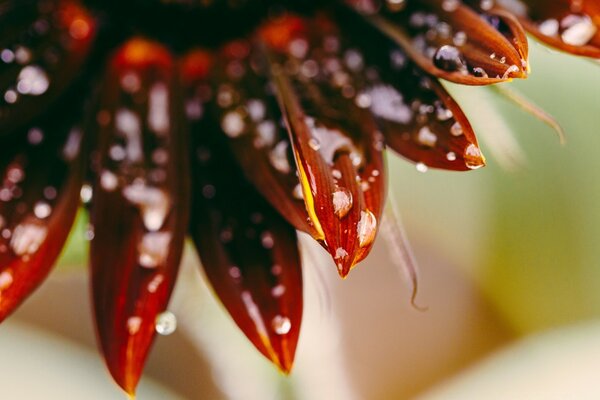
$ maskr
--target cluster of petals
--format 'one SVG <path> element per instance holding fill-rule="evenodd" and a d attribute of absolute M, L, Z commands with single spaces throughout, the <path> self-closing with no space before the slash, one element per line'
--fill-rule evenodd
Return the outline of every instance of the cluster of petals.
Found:
<path fill-rule="evenodd" d="M 133 394 L 155 335 L 169 330 L 168 302 L 176 279 L 185 240 L 190 236 L 200 257 L 204 273 L 228 312 L 255 347 L 286 373 L 292 366 L 302 318 L 302 272 L 296 232 L 309 234 L 331 255 L 332 265 L 343 278 L 370 253 L 383 216 L 387 179 L 385 156 L 387 147 L 423 170 L 433 168 L 466 172 L 486 165 L 470 122 L 439 80 L 469 85 L 490 85 L 528 76 L 528 33 L 548 45 L 581 56 L 600 59 L 600 2 L 591 0 L 339 0 L 285 3 L 262 0 L 197 2 L 45 0 L 0 0 L 0 321 L 12 313 L 47 276 L 61 251 L 82 203 L 89 214 L 90 278 L 99 346 L 114 379 L 126 392 Z M 195 17 L 222 32 L 224 25 L 239 33 L 203 39 L 190 34 Z"/>

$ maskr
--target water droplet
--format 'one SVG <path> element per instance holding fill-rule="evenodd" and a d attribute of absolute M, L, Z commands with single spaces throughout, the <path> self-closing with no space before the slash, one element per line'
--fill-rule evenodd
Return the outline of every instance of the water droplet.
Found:
<path fill-rule="evenodd" d="M 466 63 L 462 54 L 459 49 L 453 46 L 448 45 L 444 45 L 437 50 L 434 55 L 433 60 L 435 66 L 445 71 L 453 72 L 466 70 Z"/>
<path fill-rule="evenodd" d="M 86 204 L 90 202 L 93 196 L 93 191 L 92 187 L 88 184 L 84 184 L 81 189 L 80 192 L 80 198 L 83 203 Z"/>
<path fill-rule="evenodd" d="M 270 232 L 266 231 L 261 234 L 261 242 L 262 246 L 266 249 L 269 249 L 273 248 L 274 244 L 274 240 L 273 236 Z"/>
<path fill-rule="evenodd" d="M 17 91 L 22 94 L 35 96 L 44 94 L 48 89 L 50 82 L 47 74 L 41 67 L 34 65 L 28 65 L 21 70 L 18 76 L 17 83 Z"/>
<path fill-rule="evenodd" d="M 469 169 L 478 169 L 485 166 L 485 160 L 479 148 L 475 144 L 470 144 L 465 150 L 464 154 L 465 164 Z"/>
<path fill-rule="evenodd" d="M 271 289 L 271 293 L 273 297 L 278 298 L 282 296 L 285 293 L 286 289 L 282 284 L 278 284 Z"/>
<path fill-rule="evenodd" d="M 141 214 L 145 227 L 150 231 L 157 231 L 162 227 L 171 207 L 171 201 L 169 196 L 165 190 L 158 188 L 147 186 L 145 183 L 136 183 L 128 186 L 123 189 L 123 194 L 126 199 L 140 208 Z"/>
<path fill-rule="evenodd" d="M 16 226 L 13 233 L 10 244 L 13 251 L 17 256 L 22 256 L 35 253 L 39 248 L 47 236 L 47 227 L 38 223 L 30 222 L 25 222 Z"/>
<path fill-rule="evenodd" d="M 360 247 L 365 247 L 369 245 L 374 241 L 377 230 L 377 220 L 374 214 L 369 210 L 361 211 L 361 217 L 357 225 L 357 232 L 359 244 Z"/>
<path fill-rule="evenodd" d="M 417 139 L 419 143 L 425 146 L 430 147 L 434 147 L 437 141 L 437 135 L 430 130 L 428 126 L 424 126 L 419 130 L 418 134 Z"/>
<path fill-rule="evenodd" d="M 235 111 L 231 111 L 226 114 L 222 119 L 221 126 L 226 135 L 231 138 L 235 138 L 239 136 L 244 132 L 245 128 L 245 124 L 244 120 L 242 116 L 239 112 Z"/>
<path fill-rule="evenodd" d="M 452 135 L 456 137 L 463 135 L 464 133 L 462 126 L 457 122 L 455 122 L 451 127 L 451 129 L 450 130 Z"/>
<path fill-rule="evenodd" d="M 0 273 L 0 291 L 2 291 L 6 289 L 12 285 L 13 281 L 13 276 L 11 272 L 7 270 Z"/>
<path fill-rule="evenodd" d="M 155 329 L 158 334 L 165 336 L 174 333 L 177 327 L 177 320 L 174 314 L 168 311 L 166 311 L 157 315 L 155 325 Z"/>
<path fill-rule="evenodd" d="M 51 215 L 52 210 L 51 206 L 47 203 L 43 201 L 38 201 L 34 206 L 33 211 L 35 216 L 40 219 L 44 219 Z"/>
<path fill-rule="evenodd" d="M 169 252 L 172 235 L 168 232 L 149 232 L 144 235 L 137 247 L 139 253 L 138 260 L 140 266 L 147 268 L 155 268 L 165 263 Z"/>
<path fill-rule="evenodd" d="M 561 33 L 561 39 L 566 43 L 573 46 L 583 46 L 589 43 L 598 31 L 598 28 L 589 16 L 582 16 L 572 15 L 562 20 L 563 24 L 569 26 Z"/>
<path fill-rule="evenodd" d="M 138 316 L 128 317 L 126 324 L 126 328 L 128 332 L 130 335 L 134 335 L 138 333 L 140 329 L 142 322 L 142 318 Z"/>
<path fill-rule="evenodd" d="M 344 188 L 338 188 L 332 195 L 333 202 L 334 212 L 338 218 L 342 218 L 346 216 L 351 209 L 353 205 L 353 200 L 352 193 L 348 190 Z"/>
<path fill-rule="evenodd" d="M 102 171 L 102 172 L 100 176 L 100 186 L 105 190 L 110 192 L 115 190 L 117 188 L 118 184 L 118 179 L 116 175 L 110 171 L 106 170 Z"/>
<path fill-rule="evenodd" d="M 428 166 L 421 162 L 416 164 L 416 168 L 418 172 L 425 173 L 428 171 Z"/>
<path fill-rule="evenodd" d="M 276 334 L 280 335 L 284 335 L 290 332 L 291 328 L 291 322 L 289 318 L 281 316 L 282 315 L 278 315 L 273 318 L 272 322 L 272 326 Z"/>

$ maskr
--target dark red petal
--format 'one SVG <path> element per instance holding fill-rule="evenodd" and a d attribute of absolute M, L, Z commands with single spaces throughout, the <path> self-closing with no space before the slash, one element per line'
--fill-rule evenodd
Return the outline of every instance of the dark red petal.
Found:
<path fill-rule="evenodd" d="M 335 35 L 334 28 L 324 20 L 303 20 L 293 16 L 268 23 L 258 34 L 265 47 L 271 75 L 279 104 L 286 121 L 302 186 L 305 204 L 316 231 L 316 238 L 323 242 L 335 261 L 341 276 L 346 276 L 354 265 L 365 257 L 373 244 L 385 197 L 384 163 L 382 154 L 383 142 L 374 119 L 368 110 L 359 107 L 355 101 L 348 99 L 348 88 L 352 89 L 351 72 L 352 66 L 344 64 L 343 55 L 346 50 L 343 43 L 331 47 L 331 35 Z M 280 33 L 287 28 L 291 33 L 287 47 L 279 43 Z M 305 29 L 296 29 L 304 23 Z"/>
<path fill-rule="evenodd" d="M 206 66 L 207 53 L 199 50 L 188 54 L 182 62 L 183 76 L 189 77 L 190 81 L 187 107 L 189 120 L 194 120 L 201 117 L 210 99 L 218 105 L 210 109 L 215 111 L 214 117 L 219 120 L 232 150 L 246 177 L 283 217 L 298 229 L 313 235 L 314 230 L 308 221 L 308 215 L 303 203 L 297 173 L 287 132 L 282 124 L 281 115 L 276 101 L 268 87 L 266 76 L 258 74 L 255 57 L 251 54 L 250 42 L 236 41 L 225 46 L 217 56 L 216 65 L 212 68 L 209 85 Z M 215 92 L 215 99 L 212 98 L 211 92 Z M 203 157 L 202 151 L 196 156 Z"/>
<path fill-rule="evenodd" d="M 526 0 L 517 4 L 505 3 L 498 3 L 492 10 L 501 10 L 514 13 L 528 31 L 542 41 L 561 50 L 578 55 L 600 58 L 600 3 L 596 0 L 583 0 L 579 1 L 567 0 L 555 0 L 551 1 L 539 0 Z"/>
<path fill-rule="evenodd" d="M 58 256 L 69 234 L 79 203 L 79 193 L 83 175 L 79 148 L 82 138 L 81 128 L 73 121 L 79 121 L 81 105 L 71 102 L 60 106 L 68 112 L 54 108 L 28 128 L 18 132 L 17 136 L 2 139 L 0 154 L 0 168 L 2 179 L 0 190 L 0 321 L 7 317 L 46 277 Z"/>
<path fill-rule="evenodd" d="M 2 6 L 7 8 L 0 10 L 0 134 L 7 134 L 22 126 L 48 107 L 76 78 L 89 53 L 95 34 L 95 22 L 81 3 L 75 0 L 23 1 L 3 1 Z"/>
<path fill-rule="evenodd" d="M 236 323 L 259 351 L 286 373 L 292 368 L 302 317 L 302 278 L 295 231 L 256 191 L 244 177 L 228 149 L 225 135 L 220 129 L 217 122 L 209 118 L 202 118 L 191 122 L 195 153 L 204 155 L 193 163 L 193 192 L 191 234 L 200 256 L 206 274 L 216 292 Z"/>
<path fill-rule="evenodd" d="M 421 68 L 432 75 L 455 82 L 470 85 L 483 85 L 505 81 L 514 78 L 526 78 L 528 67 L 528 48 L 525 35 L 521 28 L 509 14 L 490 15 L 481 13 L 459 1 L 430 0 L 403 2 L 401 7 L 396 7 L 390 2 L 383 6 L 376 0 L 346 0 L 352 7 L 362 13 L 366 20 L 397 43 L 415 62 Z"/>
<path fill-rule="evenodd" d="M 185 127 L 180 125 L 183 120 L 181 101 L 172 58 L 167 50 L 157 44 L 141 39 L 133 39 L 123 46 L 112 59 L 102 87 L 98 120 L 99 151 L 95 155 L 93 166 L 96 176 L 91 211 L 91 219 L 94 235 L 91 245 L 91 262 L 92 284 L 96 323 L 100 344 L 109 369 L 117 383 L 129 394 L 134 392 L 154 337 L 157 318 L 165 311 L 178 270 L 188 218 L 186 136 Z"/>
<path fill-rule="evenodd" d="M 485 163 L 470 123 L 458 105 L 450 96 L 437 79 L 426 74 L 413 63 L 402 50 L 398 48 L 388 39 L 377 32 L 359 33 L 348 28 L 342 33 L 356 48 L 351 50 L 352 56 L 363 61 L 361 67 L 351 72 L 354 101 L 362 107 L 370 109 L 376 118 L 386 140 L 386 144 L 406 158 L 417 163 L 419 169 L 436 168 L 460 171 L 481 168 Z M 378 46 L 368 45 L 377 42 Z"/>

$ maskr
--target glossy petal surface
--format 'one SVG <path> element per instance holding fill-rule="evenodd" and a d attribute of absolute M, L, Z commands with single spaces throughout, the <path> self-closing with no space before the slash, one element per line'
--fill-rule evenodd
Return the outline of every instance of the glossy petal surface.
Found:
<path fill-rule="evenodd" d="M 0 2 L 0 135 L 8 134 L 23 126 L 54 102 L 77 77 L 90 51 L 95 34 L 95 22 L 80 2 L 75 0 L 24 1 L 11 0 Z"/>
<path fill-rule="evenodd" d="M 200 256 L 204 270 L 211 284 L 236 323 L 259 351 L 286 373 L 291 369 L 299 333 L 302 314 L 302 279 L 295 230 L 256 191 L 244 177 L 229 151 L 225 135 L 221 130 L 218 123 L 208 117 L 192 121 L 193 149 L 196 156 L 193 165 L 193 190 L 191 233 Z"/>
<path fill-rule="evenodd" d="M 20 130 L 14 137 L 3 137 L 0 153 L 0 171 L 2 178 L 0 189 L 0 321 L 7 317 L 46 277 L 60 253 L 70 231 L 79 203 L 79 191 L 82 180 L 82 169 L 80 151 L 82 132 L 78 123 L 81 116 L 79 103 L 71 101 L 61 111 L 55 108 L 43 116 L 34 120 L 28 128 Z"/>
<path fill-rule="evenodd" d="M 314 230 L 308 220 L 287 131 L 284 126 L 276 100 L 268 86 L 268 80 L 250 43 L 246 41 L 238 41 L 227 44 L 217 55 L 208 77 L 201 65 L 206 61 L 206 54 L 198 51 L 188 54 L 183 61 L 184 76 L 188 76 L 193 83 L 187 104 L 188 118 L 193 121 L 203 117 L 208 100 L 207 93 L 214 93 L 215 97 L 212 102 L 216 106 L 209 109 L 215 114 L 210 116 L 218 120 L 237 161 L 240 165 L 245 176 L 271 204 L 283 216 L 299 230 L 312 234 Z"/>
<path fill-rule="evenodd" d="M 460 1 L 428 0 L 416 2 L 400 2 L 398 7 L 392 2 L 381 2 L 377 0 L 347 0 L 348 4 L 362 14 L 371 24 L 396 42 L 420 68 L 433 75 L 458 83 L 472 85 L 483 85 L 505 81 L 514 78 L 526 78 L 528 67 L 528 47 L 524 32 L 513 16 L 506 13 L 491 14 L 474 9 Z"/>
<path fill-rule="evenodd" d="M 460 171 L 484 167 L 485 161 L 470 123 L 460 108 L 436 78 L 426 74 L 411 61 L 404 51 L 383 35 L 377 32 L 359 33 L 344 25 L 343 36 L 354 46 L 346 52 L 346 57 L 360 61 L 361 66 L 355 71 L 350 71 L 350 79 L 347 84 L 353 89 L 352 94 L 355 102 L 360 106 L 370 110 L 375 117 L 384 136 L 387 145 L 404 157 L 416 163 L 419 169 L 434 168 Z M 378 43 L 378 46 L 370 46 L 369 43 Z"/>
<path fill-rule="evenodd" d="M 133 393 L 155 334 L 156 318 L 165 311 L 178 269 L 187 222 L 187 169 L 185 139 L 185 128 L 179 124 L 183 119 L 172 59 L 167 50 L 154 43 L 139 39 L 133 39 L 122 47 L 113 57 L 102 88 L 98 115 L 98 152 L 94 155 L 92 164 L 96 177 L 91 213 L 94 236 L 91 245 L 91 265 L 93 297 L 97 328 L 101 347 L 110 371 L 118 384 L 129 393 Z"/>
<path fill-rule="evenodd" d="M 294 16 L 267 24 L 261 29 L 259 37 L 264 46 L 274 87 L 289 133 L 302 187 L 305 204 L 316 232 L 316 239 L 322 241 L 334 260 L 341 276 L 346 276 L 354 265 L 366 256 L 374 241 L 385 195 L 385 179 L 383 155 L 383 139 L 369 110 L 362 108 L 344 94 L 344 90 L 350 82 L 350 71 L 355 67 L 352 60 L 344 60 L 342 55 L 346 49 L 340 43 L 328 45 L 326 32 L 334 33 L 334 29 L 327 20 L 304 20 Z M 281 37 L 287 37 L 287 41 L 281 41 Z"/>

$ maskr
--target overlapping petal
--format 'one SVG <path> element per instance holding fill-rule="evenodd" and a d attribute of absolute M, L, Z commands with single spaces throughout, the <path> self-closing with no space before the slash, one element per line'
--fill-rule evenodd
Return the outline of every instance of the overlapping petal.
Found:
<path fill-rule="evenodd" d="M 386 2 L 375 0 L 346 0 L 349 5 L 360 12 L 372 25 L 395 41 L 419 67 L 431 74 L 454 82 L 471 85 L 483 85 L 501 82 L 514 78 L 525 78 L 528 70 L 528 48 L 524 31 L 511 14 L 496 12 L 479 12 L 458 0 L 437 0 Z"/>
<path fill-rule="evenodd" d="M 344 25 L 343 36 L 353 47 L 346 51 L 346 58 L 362 65 L 357 71 L 349 71 L 351 77 L 350 85 L 354 90 L 354 100 L 360 106 L 371 110 L 377 120 L 387 145 L 404 157 L 418 164 L 418 169 L 435 168 L 460 171 L 484 167 L 485 161 L 472 128 L 464 113 L 436 78 L 425 73 L 415 65 L 402 49 L 378 32 L 356 32 L 349 26 Z M 344 19 L 344 24 L 352 22 Z M 370 43 L 379 43 L 371 47 Z"/>
<path fill-rule="evenodd" d="M 97 329 L 101 348 L 110 371 L 117 383 L 128 393 L 134 392 L 154 336 L 157 319 L 165 311 L 178 269 L 188 219 L 188 175 L 185 139 L 187 135 L 176 77 L 174 62 L 168 51 L 159 45 L 142 39 L 133 39 L 124 45 L 112 58 L 101 91 L 97 116 L 98 130 L 98 148 L 92 159 L 96 178 L 91 210 L 91 219 L 94 235 L 91 244 L 91 266 L 93 297 Z"/>
<path fill-rule="evenodd" d="M 60 109 L 52 108 L 44 115 L 36 119 L 26 128 L 20 129 L 14 137 L 3 139 L 0 151 L 0 168 L 2 180 L 0 188 L 0 321 L 7 317 L 46 277 L 60 253 L 69 233 L 78 208 L 82 174 L 80 148 L 82 137 L 80 99 L 75 98 Z"/>
<path fill-rule="evenodd" d="M 206 116 L 192 120 L 193 154 L 193 184 L 191 234 L 201 259 L 206 275 L 216 292 L 236 323 L 259 351 L 286 373 L 291 369 L 298 339 L 302 313 L 302 280 L 299 255 L 294 228 L 277 213 L 256 191 L 244 177 L 229 150 L 225 135 L 216 119 L 211 118 L 213 111 Z M 188 91 L 191 102 L 197 94 L 197 86 Z M 220 107 L 215 103 L 208 107 Z"/>
<path fill-rule="evenodd" d="M 202 117 L 209 99 L 207 95 L 214 92 L 216 107 L 211 108 L 220 123 L 221 128 L 228 138 L 228 142 L 246 177 L 271 204 L 283 216 L 297 229 L 313 235 L 314 231 L 308 220 L 287 131 L 281 118 L 281 112 L 264 76 L 248 41 L 236 41 L 226 45 L 216 56 L 209 76 L 204 76 L 193 85 L 194 93 L 190 93 L 187 104 L 188 118 L 194 120 Z M 183 61 L 183 76 L 193 80 L 195 76 L 208 72 L 202 66 L 210 56 L 204 51 L 195 51 L 187 55 Z"/>
<path fill-rule="evenodd" d="M 52 0 L 43 2 L 27 0 L 8 0 L 0 3 L 0 135 L 5 135 L 26 124 L 45 110 L 67 89 L 80 73 L 80 69 L 90 52 L 96 32 L 95 21 L 78 0 Z"/>

